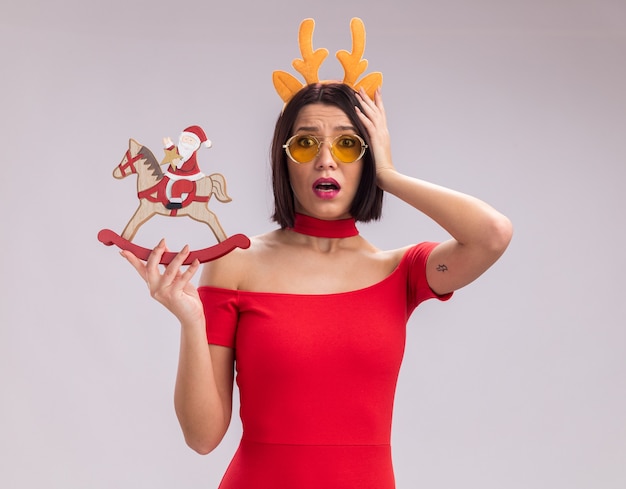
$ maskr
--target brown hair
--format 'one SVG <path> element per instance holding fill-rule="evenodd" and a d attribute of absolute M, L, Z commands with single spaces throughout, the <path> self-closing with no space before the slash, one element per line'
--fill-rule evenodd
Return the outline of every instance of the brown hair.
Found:
<path fill-rule="evenodd" d="M 295 217 L 294 198 L 289 179 L 286 154 L 283 145 L 292 134 L 293 126 L 300 111 L 306 105 L 319 103 L 338 107 L 345 113 L 366 143 L 370 146 L 369 134 L 357 115 L 356 107 L 361 107 L 353 88 L 341 83 L 315 83 L 307 86 L 300 90 L 285 106 L 276 123 L 271 150 L 271 165 L 275 207 L 272 219 L 284 228 L 293 226 Z M 363 170 L 357 191 L 349 212 L 356 221 L 365 222 L 380 219 L 382 212 L 383 191 L 377 186 L 374 156 L 368 147 L 363 157 Z"/>

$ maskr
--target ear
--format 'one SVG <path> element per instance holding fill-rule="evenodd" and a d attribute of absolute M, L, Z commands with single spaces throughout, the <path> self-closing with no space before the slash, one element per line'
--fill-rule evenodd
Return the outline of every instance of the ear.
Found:
<path fill-rule="evenodd" d="M 142 145 L 135 140 L 131 138 L 129 141 L 129 147 L 130 153 L 132 156 L 136 156 L 139 152 L 142 146 Z"/>

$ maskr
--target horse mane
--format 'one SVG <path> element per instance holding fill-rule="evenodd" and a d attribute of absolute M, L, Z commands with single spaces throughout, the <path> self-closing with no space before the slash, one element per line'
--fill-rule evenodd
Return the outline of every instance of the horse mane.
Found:
<path fill-rule="evenodd" d="M 154 155 L 148 147 L 142 146 L 139 152 L 145 157 L 146 161 L 145 165 L 147 165 L 148 169 L 152 171 L 152 175 L 159 181 L 163 176 L 163 172 L 160 165 L 158 161 Z"/>

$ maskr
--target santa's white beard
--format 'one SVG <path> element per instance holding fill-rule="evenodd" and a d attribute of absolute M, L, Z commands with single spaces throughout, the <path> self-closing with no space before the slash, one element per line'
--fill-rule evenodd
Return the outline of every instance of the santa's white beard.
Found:
<path fill-rule="evenodd" d="M 182 157 L 182 162 L 186 162 L 199 147 L 199 145 L 195 144 L 187 144 L 180 141 L 177 147 L 179 155 Z"/>

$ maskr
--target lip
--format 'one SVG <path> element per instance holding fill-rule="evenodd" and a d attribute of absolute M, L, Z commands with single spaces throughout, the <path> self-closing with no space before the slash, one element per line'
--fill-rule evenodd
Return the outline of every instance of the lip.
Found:
<path fill-rule="evenodd" d="M 340 193 L 341 187 L 335 179 L 331 178 L 319 178 L 313 183 L 312 188 L 313 192 L 318 198 L 325 199 L 331 199 L 335 197 Z M 328 186 L 331 185 L 335 188 L 324 189 L 318 187 L 320 186 Z"/>

